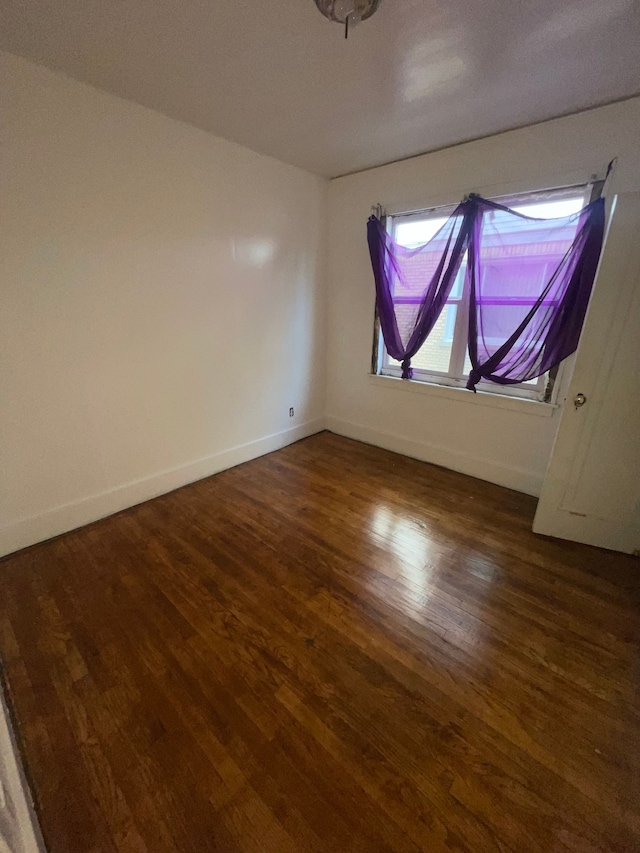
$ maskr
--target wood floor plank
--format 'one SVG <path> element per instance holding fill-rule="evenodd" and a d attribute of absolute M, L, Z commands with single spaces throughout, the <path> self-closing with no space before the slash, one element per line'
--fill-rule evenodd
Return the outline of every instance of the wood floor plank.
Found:
<path fill-rule="evenodd" d="M 0 564 L 0 653 L 44 833 L 51 853 L 400 853 L 557 853 L 625 853 L 640 850 L 640 698 L 636 683 L 640 656 L 640 564 L 636 559 L 531 534 L 534 498 L 346 439 L 324 433 L 5 559 Z"/>

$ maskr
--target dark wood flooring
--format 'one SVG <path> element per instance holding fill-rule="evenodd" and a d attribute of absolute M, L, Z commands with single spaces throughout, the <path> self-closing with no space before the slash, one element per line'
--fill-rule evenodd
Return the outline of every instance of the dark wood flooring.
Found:
<path fill-rule="evenodd" d="M 0 653 L 50 853 L 236 853 L 338 852 L 599 853 L 640 850 L 640 716 L 638 696 L 640 565 L 636 559 L 532 535 L 534 498 L 325 433 L 8 558 L 0 564 Z"/>

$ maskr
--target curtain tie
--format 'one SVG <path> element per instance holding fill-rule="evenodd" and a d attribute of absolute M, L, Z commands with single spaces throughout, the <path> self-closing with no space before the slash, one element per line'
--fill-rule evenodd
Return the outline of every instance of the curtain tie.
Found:
<path fill-rule="evenodd" d="M 402 373 L 401 378 L 404 379 L 409 380 L 413 378 L 413 370 L 411 366 L 411 358 L 407 358 L 402 361 Z"/>
<path fill-rule="evenodd" d="M 482 375 L 478 369 L 472 369 L 469 374 L 468 381 L 466 387 L 468 390 L 472 390 L 476 394 L 476 384 L 482 379 Z"/>

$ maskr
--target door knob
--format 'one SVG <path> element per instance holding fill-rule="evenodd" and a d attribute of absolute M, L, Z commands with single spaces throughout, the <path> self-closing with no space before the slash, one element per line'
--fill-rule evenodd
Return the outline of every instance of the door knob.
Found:
<path fill-rule="evenodd" d="M 586 403 L 586 396 L 582 393 L 578 393 L 574 398 L 574 405 L 576 410 L 581 407 Z"/>

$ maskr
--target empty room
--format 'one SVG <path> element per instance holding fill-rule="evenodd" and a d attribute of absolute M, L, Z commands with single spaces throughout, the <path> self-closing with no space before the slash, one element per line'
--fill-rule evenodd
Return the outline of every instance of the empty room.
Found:
<path fill-rule="evenodd" d="M 635 0 L 439 1 L 423 0 L 0 0 L 0 853 L 638 853 L 640 846 L 640 7 Z"/>

